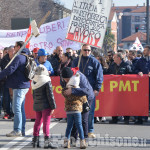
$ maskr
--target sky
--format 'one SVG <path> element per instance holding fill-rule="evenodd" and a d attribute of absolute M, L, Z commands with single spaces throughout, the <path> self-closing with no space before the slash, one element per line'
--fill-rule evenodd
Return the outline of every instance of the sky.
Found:
<path fill-rule="evenodd" d="M 146 4 L 146 0 L 113 0 L 113 2 L 115 5 L 116 6 L 136 6 L 138 3 L 139 6 L 143 6 L 143 2 L 144 3 Z M 66 8 L 72 9 L 73 1 L 75 0 L 60 0 L 61 3 L 65 5 Z"/>

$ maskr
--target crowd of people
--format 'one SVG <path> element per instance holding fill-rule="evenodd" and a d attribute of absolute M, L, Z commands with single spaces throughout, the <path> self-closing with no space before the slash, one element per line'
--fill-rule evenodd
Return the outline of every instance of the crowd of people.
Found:
<path fill-rule="evenodd" d="M 44 147 L 57 148 L 50 142 L 49 135 L 49 127 L 52 113 L 57 109 L 54 96 L 53 95 L 52 86 L 50 76 L 60 76 L 60 84 L 62 87 L 62 93 L 65 98 L 65 108 L 67 116 L 67 126 L 65 136 L 64 147 L 69 148 L 71 143 L 75 142 L 70 140 L 70 137 L 74 137 L 75 141 L 77 140 L 79 131 L 80 143 L 80 148 L 86 148 L 86 140 L 89 138 L 95 138 L 94 129 L 94 122 L 100 121 L 105 122 L 106 120 L 105 116 L 101 117 L 94 117 L 95 105 L 95 99 L 98 95 L 103 82 L 103 75 L 110 74 L 116 75 L 133 74 L 137 74 L 141 76 L 144 74 L 150 75 L 150 46 L 146 46 L 143 52 L 132 50 L 119 50 L 115 53 L 114 51 L 108 51 L 106 55 L 102 55 L 97 51 L 92 51 L 91 45 L 84 44 L 80 50 L 82 54 L 80 57 L 78 51 L 67 48 L 65 51 L 61 46 L 57 46 L 50 56 L 45 49 L 33 48 L 32 53 L 25 47 L 22 52 L 31 57 L 33 57 L 38 67 L 37 68 L 31 84 L 33 91 L 34 107 L 34 111 L 36 111 L 36 120 L 34 125 L 33 138 L 33 147 L 40 147 L 39 140 L 39 132 L 42 121 L 43 121 L 43 129 L 45 142 Z M 25 126 L 26 120 L 24 106 L 26 93 L 28 92 L 30 85 L 30 81 L 24 76 L 24 71 L 26 63 L 26 56 L 19 54 L 7 68 L 5 68 L 16 52 L 21 48 L 24 43 L 21 41 L 17 41 L 14 46 L 7 47 L 0 51 L 0 114 L 3 108 L 4 114 L 3 119 L 9 119 L 14 118 L 14 128 L 12 132 L 5 135 L 9 137 L 14 136 L 25 136 Z M 130 116 L 121 116 L 123 117 L 112 116 L 112 120 L 108 122 L 114 124 L 118 122 L 121 117 L 125 124 L 129 124 Z M 148 116 L 135 116 L 131 118 L 135 120 L 135 124 L 143 124 L 143 122 L 148 120 Z M 90 108 L 88 112 L 83 112 L 82 104 L 87 101 Z M 74 81 L 71 84 L 71 79 Z"/>

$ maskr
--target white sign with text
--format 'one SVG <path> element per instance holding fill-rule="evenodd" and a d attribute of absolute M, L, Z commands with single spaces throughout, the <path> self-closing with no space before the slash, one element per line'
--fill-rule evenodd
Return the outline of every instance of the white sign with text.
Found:
<path fill-rule="evenodd" d="M 112 0 L 74 0 L 71 17 L 66 38 L 67 39 L 75 41 L 82 43 L 85 43 L 91 45 L 95 47 L 102 48 L 103 41 L 105 34 L 106 29 L 109 17 L 110 11 L 112 4 Z"/>

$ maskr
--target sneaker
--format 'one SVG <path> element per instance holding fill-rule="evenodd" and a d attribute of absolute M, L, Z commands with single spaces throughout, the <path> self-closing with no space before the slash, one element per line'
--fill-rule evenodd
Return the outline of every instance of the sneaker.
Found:
<path fill-rule="evenodd" d="M 21 132 L 11 131 L 13 132 L 11 132 L 8 134 L 5 135 L 8 137 L 21 137 L 22 136 Z"/>
<path fill-rule="evenodd" d="M 80 141 L 80 149 L 86 149 L 86 144 L 85 139 L 81 140 Z"/>
<path fill-rule="evenodd" d="M 24 131 L 23 133 L 22 131 L 22 136 L 25 137 L 26 136 Z"/>
<path fill-rule="evenodd" d="M 100 120 L 101 122 L 105 122 L 106 121 L 106 117 L 102 117 Z"/>
<path fill-rule="evenodd" d="M 95 134 L 93 133 L 88 133 L 88 137 L 91 138 L 96 138 Z"/>
<path fill-rule="evenodd" d="M 66 139 L 64 139 L 64 143 L 63 147 L 66 148 L 70 148 L 70 140 Z"/>
<path fill-rule="evenodd" d="M 73 137 L 71 137 L 70 140 L 70 144 L 72 147 L 76 147 L 76 144 L 77 140 Z"/>
<path fill-rule="evenodd" d="M 98 117 L 94 117 L 94 123 L 95 123 L 99 122 L 99 118 Z"/>
<path fill-rule="evenodd" d="M 4 114 L 6 115 L 2 118 L 6 120 L 8 119 L 12 119 L 10 118 L 12 117 L 7 114 Z"/>

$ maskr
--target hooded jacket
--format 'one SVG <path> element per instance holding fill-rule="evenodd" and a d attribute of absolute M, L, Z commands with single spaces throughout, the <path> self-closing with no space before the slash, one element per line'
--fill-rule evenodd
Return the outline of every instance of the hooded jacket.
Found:
<path fill-rule="evenodd" d="M 3 78 L 7 77 L 6 83 L 6 87 L 16 89 L 23 89 L 28 88 L 30 87 L 30 83 L 28 79 L 25 76 L 24 72 L 26 64 L 26 56 L 22 55 L 19 55 L 15 57 L 15 58 L 9 66 L 0 73 L 0 80 L 5 79 Z M 22 51 L 22 53 L 25 53 L 27 55 L 31 54 L 30 53 L 28 49 L 26 48 L 25 47 Z"/>

